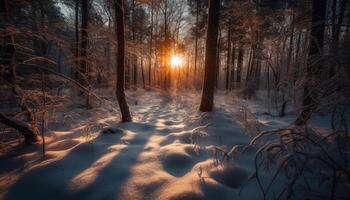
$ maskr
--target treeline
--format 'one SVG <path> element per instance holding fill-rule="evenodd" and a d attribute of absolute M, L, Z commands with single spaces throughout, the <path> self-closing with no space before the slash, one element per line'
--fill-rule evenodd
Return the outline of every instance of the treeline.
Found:
<path fill-rule="evenodd" d="M 294 123 L 298 125 L 304 125 L 314 112 L 333 113 L 334 118 L 341 118 L 340 113 L 348 108 L 350 71 L 349 64 L 349 51 L 347 46 L 349 41 L 350 6 L 348 0 L 296 1 L 262 0 L 258 1 L 221 1 L 221 13 L 219 23 L 216 63 L 218 63 L 218 71 L 215 86 L 220 89 L 239 91 L 244 97 L 250 98 L 256 95 L 256 91 L 264 90 L 281 117 L 285 116 L 287 107 L 293 107 L 301 113 Z"/>

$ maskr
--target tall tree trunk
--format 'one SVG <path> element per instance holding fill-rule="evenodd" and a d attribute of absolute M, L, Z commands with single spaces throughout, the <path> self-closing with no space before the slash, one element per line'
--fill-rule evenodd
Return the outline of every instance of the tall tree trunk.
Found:
<path fill-rule="evenodd" d="M 219 24 L 218 33 L 218 42 L 217 46 L 216 63 L 217 67 L 216 70 L 215 75 L 216 73 L 215 80 L 215 88 L 218 89 L 219 85 L 220 67 L 221 67 L 220 63 L 221 65 L 221 42 L 222 38 L 220 26 Z"/>
<path fill-rule="evenodd" d="M 115 29 L 116 27 L 115 33 L 117 37 L 117 42 L 118 46 L 117 53 L 117 77 L 116 94 L 121 112 L 122 118 L 122 122 L 131 122 L 132 118 L 129 109 L 126 99 L 124 88 L 125 88 L 125 53 L 125 43 L 124 16 L 124 0 L 114 0 L 115 12 Z"/>
<path fill-rule="evenodd" d="M 230 62 L 231 68 L 230 83 L 230 89 L 233 89 L 235 85 L 234 86 L 235 76 L 235 69 L 236 57 L 235 59 L 236 53 L 236 47 L 234 43 L 232 47 L 232 52 L 230 56 L 232 57 L 231 60 L 231 64 Z"/>
<path fill-rule="evenodd" d="M 246 88 L 251 78 L 251 73 L 252 69 L 251 69 L 253 65 L 252 63 L 254 51 L 254 49 L 253 44 L 250 49 L 248 60 L 247 70 L 246 75 L 245 82 Z"/>
<path fill-rule="evenodd" d="M 151 25 L 150 30 L 151 28 L 150 37 L 150 42 L 149 57 L 148 78 L 149 90 L 151 87 L 151 83 L 152 85 L 151 81 L 152 73 L 152 62 L 153 46 L 153 37 L 154 21 L 154 0 L 151 0 Z"/>
<path fill-rule="evenodd" d="M 201 102 L 200 107 L 200 111 L 205 112 L 211 112 L 213 109 L 214 99 L 214 95 L 215 79 L 217 68 L 218 68 L 216 58 L 217 51 L 218 35 L 219 20 L 220 10 L 220 0 L 209 0 L 209 8 L 208 23 L 207 34 L 206 45 L 205 68 L 204 81 Z"/>
<path fill-rule="evenodd" d="M 131 83 L 130 78 L 131 80 L 130 75 L 131 71 L 130 68 L 131 70 L 130 64 L 130 60 L 128 56 L 127 55 L 125 59 L 126 59 L 125 63 L 126 61 L 125 68 L 126 68 L 125 71 L 126 71 L 125 74 L 125 88 L 127 91 L 130 87 L 130 81 Z"/>
<path fill-rule="evenodd" d="M 289 47 L 287 61 L 287 66 L 286 73 L 288 79 L 289 77 L 289 72 L 292 60 L 293 53 L 294 49 L 294 22 L 295 18 L 294 20 L 294 15 L 292 16 L 291 29 L 291 34 L 289 42 Z"/>
<path fill-rule="evenodd" d="M 146 87 L 145 78 L 144 70 L 143 59 L 142 56 L 140 60 L 142 61 L 140 61 L 141 63 L 141 69 L 142 77 L 143 89 L 147 88 Z"/>
<path fill-rule="evenodd" d="M 347 5 L 349 0 L 338 0 L 333 0 L 332 11 L 332 38 L 331 51 L 331 55 L 334 57 L 338 55 L 339 42 L 339 38 L 342 25 L 344 19 L 344 15 L 346 10 Z M 334 63 L 330 63 L 331 66 L 330 71 L 330 77 L 333 77 L 334 75 L 338 64 L 333 62 Z M 340 5 L 341 6 L 338 6 L 338 1 L 339 1 Z M 337 8 L 339 7 L 339 10 Z"/>
<path fill-rule="evenodd" d="M 89 0 L 81 0 L 82 17 L 81 36 L 81 52 L 80 70 L 81 76 L 83 76 L 82 80 L 81 80 L 83 84 L 82 85 L 88 88 L 89 86 L 89 79 L 88 58 L 88 39 L 89 41 L 88 34 L 89 13 Z M 86 92 L 86 107 L 88 108 L 92 107 L 90 105 L 90 97 L 89 92 Z"/>
<path fill-rule="evenodd" d="M 322 70 L 322 65 L 319 60 L 323 53 L 323 46 L 325 30 L 325 21 L 327 6 L 327 0 L 312 0 L 312 12 L 311 35 L 309 51 L 309 60 L 308 65 L 306 71 L 306 79 L 307 81 L 304 90 L 303 103 L 303 107 L 302 111 L 299 115 L 295 121 L 295 125 L 305 125 L 310 118 L 312 114 L 317 107 L 317 103 L 315 100 L 317 93 L 316 88 L 314 84 L 315 79 L 319 72 L 321 68 Z M 315 64 L 315 59 L 317 61 Z"/>
<path fill-rule="evenodd" d="M 291 80 L 288 78 L 290 78 L 289 74 L 292 58 L 293 49 L 294 41 L 294 15 L 292 15 L 291 30 L 291 35 L 289 39 L 289 47 L 287 61 L 286 76 L 286 80 Z M 288 88 L 286 88 L 282 86 L 281 90 L 282 96 L 282 104 L 280 113 L 280 117 L 284 117 L 285 115 L 285 111 L 287 107 L 287 100 L 285 96 L 286 90 Z"/>
<path fill-rule="evenodd" d="M 138 60 L 136 55 L 135 54 L 133 61 L 133 80 L 134 90 L 137 90 L 138 72 L 137 65 Z"/>
<path fill-rule="evenodd" d="M 238 54 L 237 67 L 237 76 L 236 81 L 239 88 L 241 84 L 242 71 L 243 65 L 244 51 L 241 45 L 238 50 Z"/>
<path fill-rule="evenodd" d="M 73 70 L 75 75 L 74 75 L 76 80 L 79 80 L 80 75 L 79 72 L 79 1 L 77 0 L 75 2 L 75 69 Z"/>
<path fill-rule="evenodd" d="M 300 56 L 300 47 L 302 35 L 302 31 L 300 29 L 298 36 L 296 47 L 296 52 L 294 64 L 293 83 L 294 85 L 296 81 L 299 74 L 301 61 Z"/>
<path fill-rule="evenodd" d="M 132 23 L 131 27 L 132 37 L 132 41 L 135 46 L 136 42 L 136 21 L 135 10 L 136 4 L 135 0 L 132 0 L 132 10 L 131 8 L 132 14 Z M 137 55 L 135 53 L 137 52 L 133 52 L 134 54 L 133 56 L 132 54 L 132 58 L 133 74 L 133 82 L 134 88 L 132 89 L 136 90 L 137 89 L 138 73 L 137 65 L 138 61 Z"/>
<path fill-rule="evenodd" d="M 229 90 L 230 88 L 230 67 L 231 61 L 230 63 L 231 59 L 230 61 L 231 55 L 231 33 L 230 24 L 231 26 L 230 20 L 229 20 L 227 28 L 228 28 L 227 33 L 227 52 L 226 69 L 226 90 Z"/>
<path fill-rule="evenodd" d="M 197 68 L 198 52 L 198 29 L 199 23 L 198 25 L 199 17 L 199 1 L 201 0 L 196 0 L 196 20 L 195 24 L 196 22 L 195 29 L 195 47 L 194 51 L 195 49 L 194 56 L 194 85 L 196 89 L 197 79 Z"/>

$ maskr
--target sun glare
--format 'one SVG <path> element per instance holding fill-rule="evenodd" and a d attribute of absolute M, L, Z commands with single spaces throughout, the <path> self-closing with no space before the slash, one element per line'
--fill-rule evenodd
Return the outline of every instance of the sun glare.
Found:
<path fill-rule="evenodd" d="M 182 58 L 181 57 L 176 55 L 172 55 L 170 59 L 170 63 L 173 68 L 177 68 L 181 66 L 183 62 Z"/>

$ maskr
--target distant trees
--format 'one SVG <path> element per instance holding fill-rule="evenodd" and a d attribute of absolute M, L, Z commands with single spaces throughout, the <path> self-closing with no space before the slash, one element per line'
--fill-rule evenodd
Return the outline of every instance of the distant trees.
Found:
<path fill-rule="evenodd" d="M 200 75 L 199 71 L 200 67 L 199 57 L 200 40 L 203 35 L 204 37 L 204 30 L 207 24 L 207 11 L 208 1 L 198 0 L 187 0 L 190 10 L 190 12 L 194 19 L 194 23 L 191 28 L 190 33 L 194 37 L 193 66 L 193 83 L 195 87 L 196 88 L 197 88 L 198 82 L 200 79 Z"/>
<path fill-rule="evenodd" d="M 246 98 L 252 98 L 258 94 L 267 95 L 269 111 L 281 117 L 288 115 L 292 107 L 301 111 L 295 124 L 303 126 L 314 112 L 331 109 L 335 120 L 345 106 L 349 94 L 347 87 L 350 74 L 348 57 L 350 9 L 348 0 L 293 1 L 265 0 L 254 1 L 234 0 L 208 1 L 198 0 L 125 0 L 121 15 L 119 1 L 101 0 L 63 0 L 58 3 L 52 0 L 42 1 L 27 0 L 19 1 L 1 1 L 7 7 L 2 6 L 1 29 L 1 47 L 2 85 L 9 91 L 16 88 L 18 100 L 17 108 L 25 113 L 35 112 L 31 115 L 15 117 L 13 113 L 6 113 L 2 116 L 35 125 L 39 104 L 36 95 L 25 95 L 37 92 L 32 82 L 26 82 L 33 73 L 33 82 L 39 82 L 41 71 L 48 76 L 55 73 L 78 86 L 87 108 L 94 104 L 95 88 L 115 86 L 113 80 L 106 77 L 111 74 L 118 77 L 116 94 L 120 103 L 124 121 L 131 120 L 124 89 L 139 88 L 141 79 L 144 89 L 147 83 L 149 88 L 168 91 L 190 89 L 203 89 L 200 110 L 209 111 L 213 110 L 214 92 L 213 84 L 218 90 L 223 89 Z M 178 68 L 170 66 L 169 61 L 173 54 L 181 54 L 183 61 L 182 66 Z M 59 88 L 56 94 L 60 94 L 61 88 L 69 88 L 67 84 L 54 85 L 49 82 L 45 89 L 50 92 L 53 87 Z M 63 4 L 66 10 L 63 17 L 61 10 Z M 27 112 L 25 106 L 20 103 L 27 103 Z M 5 9 L 10 16 L 5 16 Z M 7 77 L 4 73 L 13 75 Z M 204 78 L 204 84 L 199 84 Z M 329 98 L 338 100 L 332 102 Z M 125 18 L 119 22 L 121 16 Z"/>
<path fill-rule="evenodd" d="M 208 24 L 207 33 L 206 46 L 205 67 L 205 71 L 203 88 L 201 102 L 200 107 L 200 111 L 205 112 L 210 112 L 213 110 L 214 96 L 214 91 L 216 76 L 218 70 L 217 59 L 216 54 L 217 56 L 218 33 L 219 24 L 220 6 L 220 0 L 209 0 L 209 7 Z"/>

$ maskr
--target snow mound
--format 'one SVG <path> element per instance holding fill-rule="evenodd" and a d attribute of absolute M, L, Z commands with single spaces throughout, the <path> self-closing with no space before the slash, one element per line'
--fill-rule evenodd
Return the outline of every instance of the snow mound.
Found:
<path fill-rule="evenodd" d="M 243 168 L 235 166 L 227 165 L 223 166 L 221 165 L 209 171 L 210 177 L 211 177 L 218 182 L 229 187 L 233 188 L 237 188 L 241 186 L 246 181 L 247 181 L 249 174 L 249 172 Z"/>
<path fill-rule="evenodd" d="M 182 176 L 191 170 L 191 166 L 194 162 L 193 158 L 191 157 L 193 156 L 188 153 L 188 146 L 178 143 L 173 143 L 173 144 L 165 146 L 160 149 L 160 158 L 159 158 L 165 170 L 172 175 L 177 177 Z"/>
<path fill-rule="evenodd" d="M 170 144 L 176 141 L 181 142 L 187 144 L 191 144 L 192 142 L 192 132 L 190 131 L 181 131 L 183 132 L 173 133 L 172 133 L 167 136 L 166 135 L 166 140 L 162 143 L 165 144 Z"/>
<path fill-rule="evenodd" d="M 101 134 L 123 134 L 124 131 L 122 129 L 114 127 L 105 127 L 101 132 Z"/>

